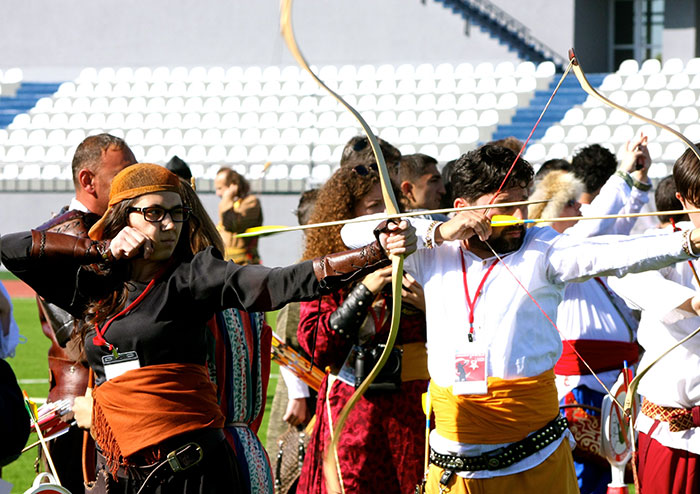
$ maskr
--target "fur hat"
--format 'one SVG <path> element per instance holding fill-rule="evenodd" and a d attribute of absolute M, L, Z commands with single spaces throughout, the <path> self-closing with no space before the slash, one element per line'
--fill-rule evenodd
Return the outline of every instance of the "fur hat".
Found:
<path fill-rule="evenodd" d="M 559 217 L 567 202 L 573 199 L 578 199 L 583 191 L 584 186 L 581 180 L 575 177 L 573 173 L 561 170 L 555 170 L 545 175 L 537 184 L 534 193 L 530 196 L 530 200 L 548 200 L 549 202 L 530 205 L 528 209 L 528 218 L 542 218 L 547 219 Z M 551 226 L 551 223 L 540 223 L 541 226 Z"/>
<path fill-rule="evenodd" d="M 112 207 L 124 200 L 138 197 L 145 194 L 167 191 L 179 193 L 180 178 L 162 166 L 148 163 L 140 163 L 125 168 L 115 176 L 111 184 L 108 208 L 104 215 L 93 225 L 89 232 L 89 237 L 94 240 L 101 240 L 106 216 Z"/>

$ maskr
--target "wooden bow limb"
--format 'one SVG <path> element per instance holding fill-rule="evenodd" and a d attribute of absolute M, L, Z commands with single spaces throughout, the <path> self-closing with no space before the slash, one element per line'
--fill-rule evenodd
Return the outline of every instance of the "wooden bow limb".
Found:
<path fill-rule="evenodd" d="M 692 332 L 663 352 L 646 367 L 638 373 L 635 377 L 629 384 L 628 392 L 624 404 L 624 411 L 627 416 L 630 417 L 630 412 L 633 405 L 633 398 L 636 392 L 639 382 L 643 377 L 656 363 L 666 356 L 672 351 L 700 333 L 700 327 Z"/>
<path fill-rule="evenodd" d="M 582 216 L 566 217 L 548 218 L 526 219 L 520 219 L 507 215 L 493 215 L 491 225 L 493 227 L 501 227 L 522 224 L 528 224 L 549 223 L 591 220 L 599 220 L 642 217 L 659 216 L 666 216 L 693 213 L 700 213 L 700 209 L 692 210 L 679 210 L 656 212 L 648 212 L 608 215 L 596 216 Z"/>
<path fill-rule="evenodd" d="M 573 47 L 569 51 L 569 57 L 570 61 L 573 65 L 573 71 L 583 90 L 590 95 L 607 105 L 624 112 L 647 123 L 656 126 L 673 134 L 686 144 L 693 152 L 700 161 L 700 149 L 690 140 L 678 131 L 669 126 L 656 121 L 650 118 L 641 115 L 614 102 L 602 95 L 590 84 L 585 75 L 576 56 Z"/>
<path fill-rule="evenodd" d="M 265 236 L 280 233 L 310 229 L 328 227 L 348 224 L 386 220 L 435 214 L 445 214 L 455 212 L 478 210 L 484 210 L 505 207 L 512 207 L 529 205 L 550 202 L 547 200 L 537 200 L 533 201 L 521 201 L 515 202 L 461 207 L 457 208 L 448 208 L 433 210 L 421 210 L 381 216 L 370 215 L 346 220 L 339 220 L 320 223 L 292 226 L 274 225 L 269 225 L 247 229 L 246 231 L 237 235 L 238 238 L 242 238 L 260 236 Z"/>
<path fill-rule="evenodd" d="M 354 405 L 363 395 L 379 373 L 387 361 L 397 336 L 401 310 L 401 297 L 403 269 L 403 256 L 392 256 L 392 319 L 389 334 L 384 351 L 375 366 L 360 387 L 358 387 L 341 411 L 335 426 L 331 442 L 325 453 L 324 464 L 324 472 L 327 490 L 332 493 L 344 493 L 344 487 L 342 483 L 342 475 L 333 453 L 336 449 L 346 420 Z M 399 206 L 393 192 L 388 168 L 377 139 L 370 127 L 358 112 L 341 97 L 327 86 L 311 69 L 301 52 L 296 41 L 293 29 L 292 16 L 292 0 L 281 0 L 280 9 L 281 33 L 291 53 L 297 62 L 317 83 L 321 87 L 330 94 L 354 116 L 361 126 L 368 139 L 373 151 L 379 172 L 382 194 L 386 211 L 390 215 L 399 214 Z"/>

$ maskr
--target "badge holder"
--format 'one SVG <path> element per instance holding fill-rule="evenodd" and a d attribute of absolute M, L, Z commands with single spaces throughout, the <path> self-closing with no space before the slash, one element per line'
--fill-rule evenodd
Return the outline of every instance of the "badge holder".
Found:
<path fill-rule="evenodd" d="M 110 380 L 123 374 L 128 371 L 140 368 L 140 362 L 137 353 L 134 351 L 119 353 L 115 351 L 115 354 L 106 355 L 102 357 L 102 361 L 106 380 Z"/>
<path fill-rule="evenodd" d="M 454 366 L 455 376 L 454 374 L 453 395 L 462 395 L 475 394 L 482 395 L 488 393 L 486 368 L 487 362 L 487 348 L 481 345 L 474 343 L 470 343 L 459 346 L 455 353 Z"/>

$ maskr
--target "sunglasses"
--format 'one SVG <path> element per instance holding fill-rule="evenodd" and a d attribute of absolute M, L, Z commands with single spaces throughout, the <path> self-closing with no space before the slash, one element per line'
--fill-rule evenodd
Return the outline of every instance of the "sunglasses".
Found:
<path fill-rule="evenodd" d="M 357 165 L 353 167 L 353 171 L 360 176 L 366 176 L 372 173 L 378 173 L 379 171 L 377 163 L 372 163 L 368 165 Z"/>
<path fill-rule="evenodd" d="M 353 145 L 353 150 L 357 152 L 362 150 L 364 149 L 368 146 L 369 142 L 368 138 L 364 137 L 363 137 L 356 141 Z"/>
<path fill-rule="evenodd" d="M 134 207 L 127 208 L 129 213 L 136 212 L 141 213 L 146 221 L 149 222 L 154 223 L 163 221 L 166 215 L 170 215 L 172 221 L 177 223 L 184 222 L 188 220 L 192 212 L 190 208 L 182 206 L 177 206 L 170 209 L 166 209 L 159 206 L 151 206 L 142 208 Z"/>

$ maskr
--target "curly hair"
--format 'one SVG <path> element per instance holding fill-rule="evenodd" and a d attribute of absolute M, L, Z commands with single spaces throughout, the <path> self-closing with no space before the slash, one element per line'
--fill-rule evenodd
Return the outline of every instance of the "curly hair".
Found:
<path fill-rule="evenodd" d="M 353 210 L 360 200 L 364 198 L 380 180 L 378 173 L 372 173 L 362 176 L 349 167 L 340 167 L 319 190 L 309 223 L 317 223 L 336 220 L 350 219 L 354 217 Z M 311 229 L 306 231 L 303 259 L 307 260 L 348 249 L 341 240 L 340 231 L 342 226 L 337 226 Z"/>
<path fill-rule="evenodd" d="M 577 178 L 583 181 L 587 193 L 593 193 L 599 190 L 616 170 L 618 163 L 614 154 L 604 147 L 597 144 L 593 144 L 583 148 L 576 153 L 572 160 L 572 170 Z"/>
<path fill-rule="evenodd" d="M 534 173 L 532 166 L 524 158 L 519 158 L 509 175 L 508 173 L 516 157 L 516 153 L 509 149 L 498 145 L 487 144 L 463 155 L 453 164 L 450 180 L 453 199 L 460 198 L 473 202 L 483 195 L 496 192 L 507 176 L 508 178 L 504 188 L 518 187 L 527 188 L 532 181 Z"/>

